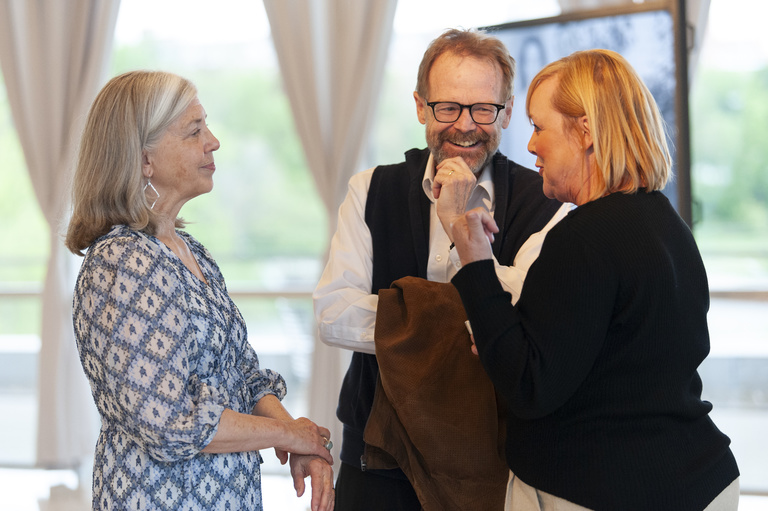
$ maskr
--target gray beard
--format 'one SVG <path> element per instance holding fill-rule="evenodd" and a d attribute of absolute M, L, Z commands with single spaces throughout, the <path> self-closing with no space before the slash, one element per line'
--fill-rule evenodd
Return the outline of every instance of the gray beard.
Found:
<path fill-rule="evenodd" d="M 495 149 L 492 153 L 488 152 L 482 161 L 469 162 L 465 160 L 465 161 L 472 172 L 476 177 L 479 177 L 486 165 L 491 162 L 496 151 Z M 436 165 L 447 159 L 452 157 L 441 150 L 433 151 L 430 149 Z"/>
<path fill-rule="evenodd" d="M 482 141 L 485 145 L 485 156 L 481 159 L 475 159 L 471 161 L 465 161 L 475 176 L 479 176 L 487 164 L 492 161 L 493 156 L 498 149 L 500 138 L 496 140 L 485 132 L 478 133 L 474 133 L 463 136 L 456 134 L 448 135 L 440 133 L 432 137 L 428 137 L 428 146 L 436 164 L 454 156 L 443 150 L 443 142 L 447 141 L 456 142 L 465 142 L 463 141 L 475 142 Z"/>

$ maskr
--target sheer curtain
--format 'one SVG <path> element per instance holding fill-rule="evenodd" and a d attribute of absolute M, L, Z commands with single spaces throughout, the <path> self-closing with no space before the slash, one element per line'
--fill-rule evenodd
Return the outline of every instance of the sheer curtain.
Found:
<path fill-rule="evenodd" d="M 337 210 L 346 193 L 347 180 L 358 170 L 379 94 L 396 8 L 396 0 L 264 0 L 283 79 L 291 105 L 295 122 L 314 181 L 328 213 L 330 232 L 334 232 Z M 337 447 L 333 450 L 336 457 L 340 443 L 340 425 L 335 416 L 339 387 L 350 354 L 318 342 L 315 346 L 309 395 L 309 412 L 312 419 L 331 428 Z"/>
<path fill-rule="evenodd" d="M 92 455 L 96 433 L 93 427 L 95 410 L 78 358 L 72 330 L 71 307 L 76 263 L 63 246 L 61 234 L 68 206 L 68 194 L 73 160 L 82 123 L 107 67 L 120 0 L 2 0 L 0 4 L 0 61 L 13 117 L 37 200 L 50 229 L 50 252 L 43 294 L 41 340 L 39 359 L 37 465 L 43 467 L 75 467 L 85 457 Z"/>

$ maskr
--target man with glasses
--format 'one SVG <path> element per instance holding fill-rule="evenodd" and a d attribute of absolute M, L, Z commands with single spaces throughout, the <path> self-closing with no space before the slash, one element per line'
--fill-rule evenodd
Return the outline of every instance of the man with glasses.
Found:
<path fill-rule="evenodd" d="M 315 312 L 323 342 L 355 351 L 341 389 L 337 414 L 344 426 L 340 465 L 336 486 L 336 509 L 341 511 L 418 510 L 422 508 L 412 486 L 401 470 L 371 470 L 366 467 L 363 435 L 373 402 L 378 370 L 373 341 L 379 290 L 408 275 L 446 284 L 461 266 L 451 239 L 451 221 L 476 206 L 491 211 L 500 228 L 492 244 L 498 276 L 514 302 L 518 299 L 527 269 L 537 256 L 546 232 L 571 208 L 543 196 L 541 177 L 535 172 L 514 163 L 498 152 L 502 129 L 509 125 L 513 99 L 514 61 L 501 41 L 479 31 L 449 30 L 429 44 L 418 71 L 417 88 L 414 95 L 418 120 L 426 126 L 427 149 L 408 151 L 402 164 L 378 166 L 351 178 L 348 194 L 340 208 L 337 229 L 331 244 L 329 261 L 314 294 Z M 446 438 L 446 449 L 450 449 L 450 438 Z"/>

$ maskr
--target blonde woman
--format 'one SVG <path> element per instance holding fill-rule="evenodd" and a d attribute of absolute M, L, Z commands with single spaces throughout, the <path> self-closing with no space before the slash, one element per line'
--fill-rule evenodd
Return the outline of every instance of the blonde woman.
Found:
<path fill-rule="evenodd" d="M 613 51 L 580 51 L 547 66 L 531 81 L 526 107 L 534 129 L 527 149 L 536 156 L 545 195 L 578 206 L 548 233 L 537 261 L 531 266 L 519 301 L 514 307 L 495 276 L 488 239 L 498 230 L 492 219 L 477 209 L 453 220 L 454 239 L 463 267 L 452 281 L 460 293 L 472 327 L 481 362 L 509 406 L 506 456 L 511 473 L 507 496 L 507 510 L 736 510 L 738 503 L 738 467 L 729 448 L 729 440 L 708 417 L 713 405 L 701 400 L 702 382 L 696 370 L 710 349 L 706 317 L 709 297 L 706 273 L 692 233 L 660 191 L 670 177 L 671 163 L 660 115 L 651 94 L 627 62 Z"/>

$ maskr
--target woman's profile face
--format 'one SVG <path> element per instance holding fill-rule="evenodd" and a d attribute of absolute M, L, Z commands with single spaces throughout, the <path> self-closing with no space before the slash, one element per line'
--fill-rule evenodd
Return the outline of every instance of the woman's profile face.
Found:
<path fill-rule="evenodd" d="M 531 98 L 529 109 L 530 117 L 534 129 L 528 145 L 528 151 L 537 157 L 535 165 L 543 179 L 543 191 L 546 196 L 560 201 L 581 204 L 579 197 L 586 191 L 588 176 L 586 162 L 586 149 L 582 140 L 574 130 L 570 123 L 566 123 L 566 117 L 553 108 L 552 98 L 558 84 L 558 79 L 553 77 L 545 80 L 536 87 Z"/>
<path fill-rule="evenodd" d="M 205 111 L 197 97 L 178 119 L 168 128 L 156 146 L 145 154 L 144 163 L 144 174 L 151 179 L 153 186 L 157 189 L 160 196 L 154 210 L 171 211 L 178 208 L 190 199 L 210 191 L 213 186 L 213 175 L 215 168 L 213 153 L 220 147 L 220 143 L 207 127 Z"/>

